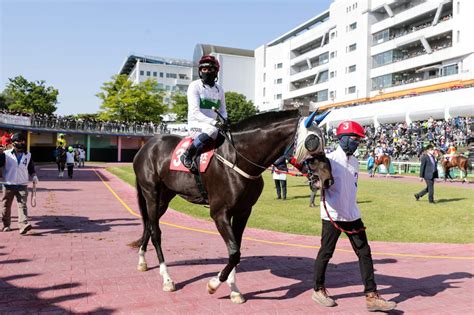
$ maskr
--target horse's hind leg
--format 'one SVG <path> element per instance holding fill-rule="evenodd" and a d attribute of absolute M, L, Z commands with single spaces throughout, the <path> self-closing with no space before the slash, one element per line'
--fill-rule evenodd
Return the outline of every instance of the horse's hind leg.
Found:
<path fill-rule="evenodd" d="M 176 291 L 175 285 L 168 272 L 163 253 L 161 245 L 161 230 L 159 226 L 159 219 L 166 211 L 170 201 L 176 194 L 162 185 L 158 184 L 154 188 L 146 187 L 142 187 L 142 191 L 146 202 L 148 217 L 148 227 L 151 240 L 155 248 L 160 265 L 160 273 L 163 278 L 163 291 Z"/>

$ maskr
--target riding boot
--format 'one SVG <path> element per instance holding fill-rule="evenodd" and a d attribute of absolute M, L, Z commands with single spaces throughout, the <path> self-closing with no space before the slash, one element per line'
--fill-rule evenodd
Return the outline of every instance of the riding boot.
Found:
<path fill-rule="evenodd" d="M 193 161 L 195 157 L 197 152 L 197 148 L 193 142 L 181 156 L 180 159 L 182 163 L 186 168 L 191 169 L 193 165 Z"/>

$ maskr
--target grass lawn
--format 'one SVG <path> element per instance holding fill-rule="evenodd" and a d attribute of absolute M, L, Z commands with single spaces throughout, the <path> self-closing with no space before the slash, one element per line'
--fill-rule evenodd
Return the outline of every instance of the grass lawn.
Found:
<path fill-rule="evenodd" d="M 474 205 L 473 198 L 474 190 L 463 187 L 454 187 L 435 185 L 435 199 L 437 203 L 433 205 L 429 204 L 426 196 L 417 203 L 412 195 L 425 187 L 423 182 L 408 183 L 395 179 L 369 179 L 363 178 L 359 179 L 358 204 L 361 209 L 363 221 L 367 227 L 367 233 L 370 240 L 402 242 L 466 243 L 474 243 Z M 296 234 L 315 235 L 320 235 L 321 231 L 320 212 L 319 206 L 315 208 L 309 208 L 309 189 L 304 177 L 288 177 L 288 200 L 277 200 L 273 181 L 269 172 L 265 172 L 264 179 L 266 184 L 263 192 L 254 208 L 248 223 L 250 227 Z M 178 197 L 173 200 L 170 207 L 176 210 L 193 216 L 210 220 L 209 209 L 202 206 L 191 204 Z M 122 167 L 113 167 L 106 169 L 134 187 L 135 178 L 131 165 Z"/>

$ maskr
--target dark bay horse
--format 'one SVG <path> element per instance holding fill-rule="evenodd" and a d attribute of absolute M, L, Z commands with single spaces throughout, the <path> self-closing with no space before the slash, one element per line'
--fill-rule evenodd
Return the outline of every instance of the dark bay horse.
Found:
<path fill-rule="evenodd" d="M 66 150 L 62 146 L 58 146 L 55 150 L 55 158 L 58 169 L 58 177 L 62 177 L 63 176 L 67 158 L 66 154 Z"/>
<path fill-rule="evenodd" d="M 379 165 L 384 165 L 387 171 L 386 176 L 390 176 L 390 168 L 391 159 L 389 155 L 385 154 L 384 155 L 380 157 L 376 157 L 375 160 L 373 174 L 375 174 L 377 169 Z"/>
<path fill-rule="evenodd" d="M 443 158 L 441 164 L 443 168 L 444 172 L 444 180 L 446 181 L 448 177 L 452 180 L 452 178 L 449 173 L 451 169 L 457 167 L 461 172 L 461 178 L 463 182 L 467 181 L 467 177 L 468 171 L 472 171 L 472 166 L 468 158 L 464 156 L 460 155 L 451 156 L 449 160 Z M 465 177 L 463 178 L 463 173 Z"/>
<path fill-rule="evenodd" d="M 265 184 L 260 174 L 283 154 L 286 147 L 293 143 L 299 119 L 298 111 L 285 111 L 281 112 L 272 112 L 256 115 L 232 126 L 235 149 L 228 140 L 214 152 L 231 163 L 229 167 L 214 156 L 206 172 L 201 175 L 203 184 L 208 194 L 208 203 L 210 207 L 210 214 L 227 247 L 229 259 L 227 265 L 207 283 L 207 289 L 212 295 L 223 282 L 227 282 L 231 290 L 230 299 L 235 303 L 242 303 L 246 301 L 235 284 L 235 268 L 240 261 L 242 236 L 253 206 L 257 201 Z M 175 135 L 157 135 L 146 143 L 135 156 L 133 164 L 136 177 L 138 201 L 143 222 L 143 234 L 141 239 L 131 244 L 140 248 L 138 270 L 147 271 L 145 254 L 150 237 L 155 248 L 160 265 L 160 273 L 163 278 L 163 291 L 175 291 L 175 285 L 168 272 L 161 244 L 161 231 L 159 225 L 159 220 L 167 210 L 170 201 L 177 195 L 192 203 L 201 204 L 207 203 L 198 188 L 193 174 L 169 170 L 172 152 L 182 138 Z M 313 154 L 307 165 L 309 169 L 319 176 L 324 187 L 329 187 L 333 182 L 330 165 L 323 151 L 324 142 L 321 131 L 318 127 L 314 127 L 321 138 L 322 149 Z M 234 162 L 236 167 L 251 178 L 246 177 L 231 167 Z"/>

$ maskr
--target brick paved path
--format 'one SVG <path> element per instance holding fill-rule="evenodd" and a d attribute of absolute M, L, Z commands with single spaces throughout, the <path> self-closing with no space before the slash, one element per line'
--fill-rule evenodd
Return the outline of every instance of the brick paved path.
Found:
<path fill-rule="evenodd" d="M 226 254 L 225 247 L 212 222 L 194 219 L 171 210 L 162 218 L 163 242 L 170 273 L 177 285 L 178 291 L 171 293 L 162 292 L 157 259 L 151 245 L 146 257 L 151 270 L 143 273 L 136 271 L 137 252 L 125 245 L 141 235 L 141 221 L 125 208 L 100 179 L 96 172 L 100 173 L 106 183 L 132 210 L 137 211 L 134 189 L 99 167 L 77 170 L 74 180 L 57 180 L 53 167 L 45 167 L 39 172 L 41 180 L 38 191 L 38 206 L 29 212 L 34 228 L 28 236 L 20 236 L 15 222 L 11 233 L 0 233 L 0 314 L 62 313 L 147 314 L 298 314 L 331 313 L 366 314 L 357 262 L 346 239 L 341 240 L 327 274 L 327 287 L 340 306 L 326 310 L 311 301 L 312 273 L 319 238 L 247 229 L 242 251 L 243 257 L 238 269 L 237 283 L 248 301 L 242 305 L 233 305 L 228 298 L 229 288 L 223 285 L 215 295 L 206 293 L 206 282 L 224 266 Z M 474 267 L 474 245 L 414 244 L 371 242 L 379 291 L 387 298 L 399 302 L 398 313 L 417 314 L 462 314 L 474 312 L 474 284 L 472 278 Z M 211 233 L 203 233 L 195 230 L 207 230 Z"/>

